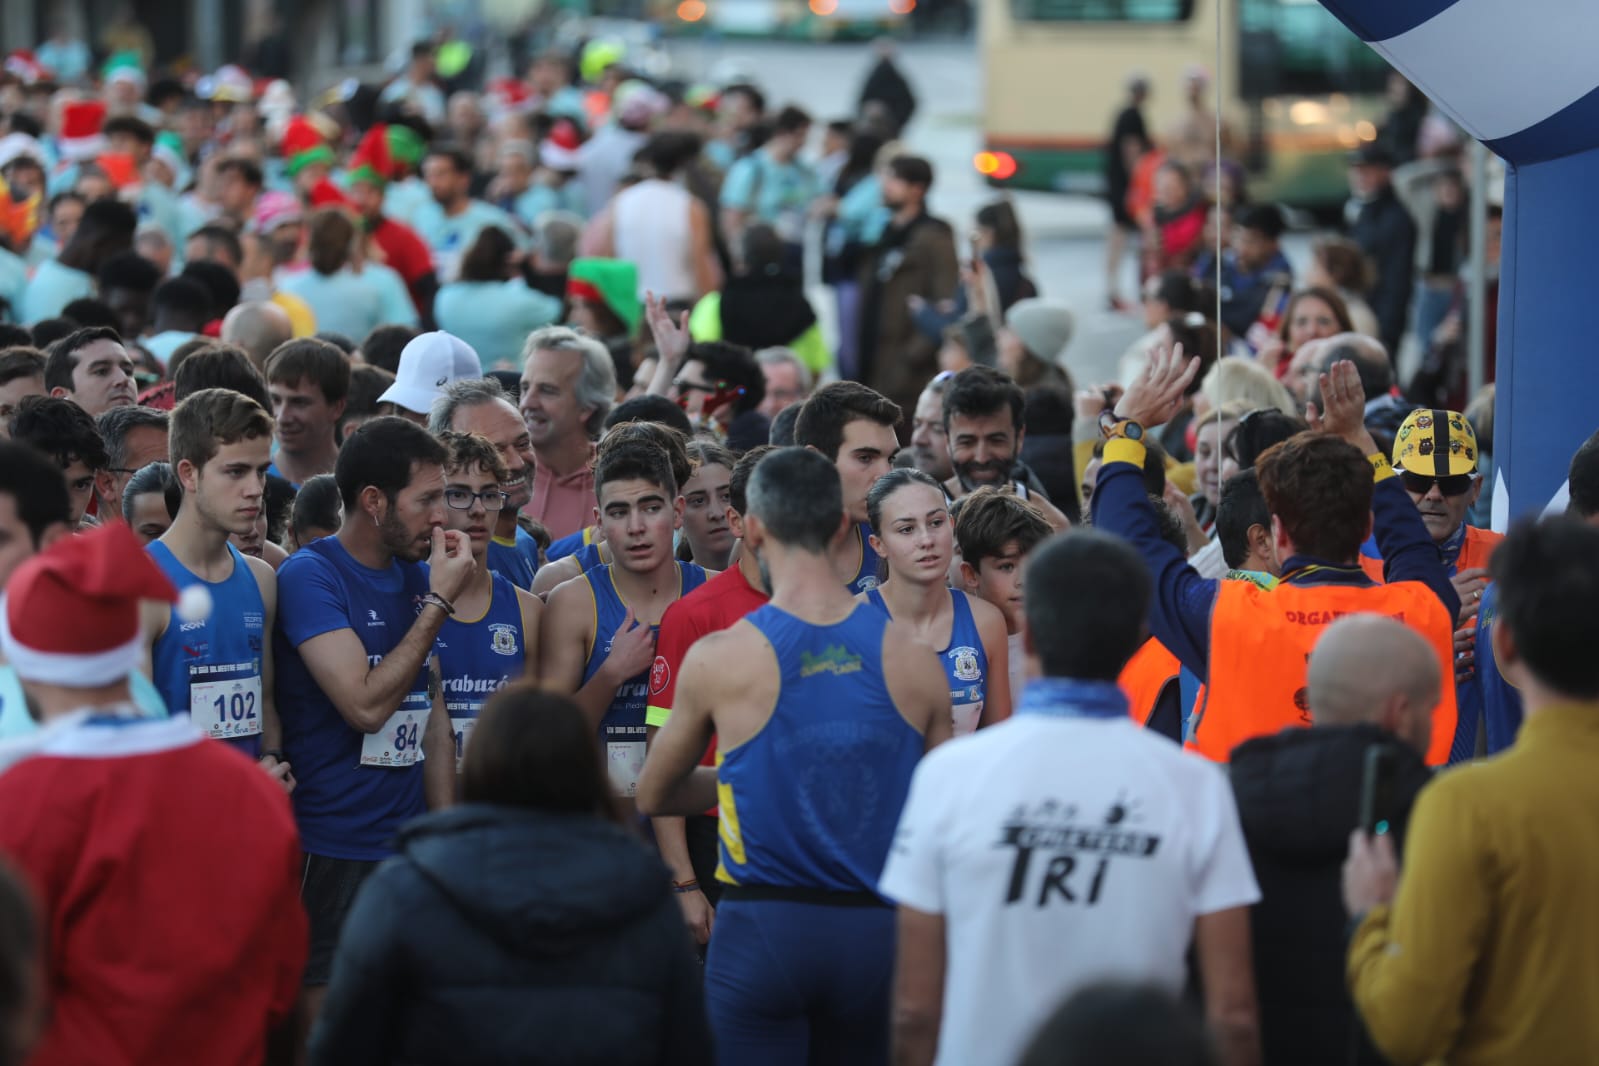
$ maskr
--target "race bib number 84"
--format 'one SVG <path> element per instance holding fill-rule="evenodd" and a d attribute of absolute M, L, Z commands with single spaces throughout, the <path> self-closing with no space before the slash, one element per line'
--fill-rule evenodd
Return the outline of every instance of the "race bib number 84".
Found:
<path fill-rule="evenodd" d="M 361 766 L 388 767 L 409 767 L 423 759 L 422 742 L 431 703 L 426 692 L 414 692 L 407 695 L 401 705 L 380 730 L 363 738 L 360 762 Z"/>

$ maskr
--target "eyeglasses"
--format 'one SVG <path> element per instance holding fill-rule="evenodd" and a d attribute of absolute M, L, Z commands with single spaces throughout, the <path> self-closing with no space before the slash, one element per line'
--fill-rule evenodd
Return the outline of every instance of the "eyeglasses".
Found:
<path fill-rule="evenodd" d="M 1463 495 L 1470 491 L 1475 479 L 1473 474 L 1450 475 L 1438 477 L 1401 470 L 1400 476 L 1407 491 L 1417 495 L 1426 495 L 1436 482 L 1443 496 L 1452 497 Z"/>
<path fill-rule="evenodd" d="M 710 384 L 690 381 L 682 379 L 676 379 L 671 383 L 673 388 L 681 392 L 686 391 L 699 391 L 713 394 L 726 387 L 725 383 Z"/>
<path fill-rule="evenodd" d="M 487 511 L 502 511 L 509 500 L 508 494 L 498 490 L 489 490 L 479 493 L 474 493 L 464 489 L 453 488 L 445 490 L 444 497 L 449 508 L 460 510 L 470 510 L 475 501 L 481 501 L 483 508 Z"/>

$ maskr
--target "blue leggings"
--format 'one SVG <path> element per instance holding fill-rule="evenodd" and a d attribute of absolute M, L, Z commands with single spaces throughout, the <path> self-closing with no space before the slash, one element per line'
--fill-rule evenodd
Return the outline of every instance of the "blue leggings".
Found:
<path fill-rule="evenodd" d="M 888 1062 L 892 979 L 895 947 L 895 912 L 889 907 L 851 907 L 773 900 L 724 900 L 718 908 L 706 966 L 705 986 L 706 1004 L 720 1066 L 806 1066 L 811 1063 L 844 1066 L 882 1066 Z"/>

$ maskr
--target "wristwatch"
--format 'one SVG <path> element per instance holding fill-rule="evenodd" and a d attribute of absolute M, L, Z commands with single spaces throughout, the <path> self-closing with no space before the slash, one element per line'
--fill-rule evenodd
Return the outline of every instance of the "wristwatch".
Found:
<path fill-rule="evenodd" d="M 1113 411 L 1107 408 L 1099 415 L 1099 427 L 1101 432 L 1107 439 L 1124 438 L 1131 440 L 1141 440 L 1144 434 L 1144 427 L 1139 423 L 1130 419 L 1117 419 Z"/>

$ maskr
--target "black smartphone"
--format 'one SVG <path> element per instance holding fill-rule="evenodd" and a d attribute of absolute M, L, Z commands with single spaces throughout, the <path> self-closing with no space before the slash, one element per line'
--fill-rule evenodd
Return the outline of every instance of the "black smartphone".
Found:
<path fill-rule="evenodd" d="M 1371 745 L 1366 752 L 1361 793 L 1360 826 L 1367 834 L 1380 835 L 1391 832 L 1396 804 L 1395 791 L 1399 760 L 1396 745 L 1385 742 Z"/>

